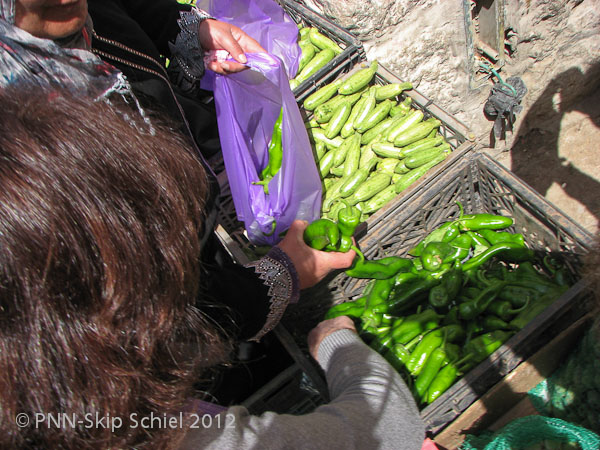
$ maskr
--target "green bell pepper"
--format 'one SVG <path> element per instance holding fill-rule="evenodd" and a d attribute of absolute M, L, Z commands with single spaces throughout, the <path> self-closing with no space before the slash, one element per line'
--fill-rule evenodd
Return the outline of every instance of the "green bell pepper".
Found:
<path fill-rule="evenodd" d="M 360 318 L 364 311 L 366 303 L 366 295 L 353 301 L 346 302 L 335 305 L 330 308 L 326 313 L 324 319 L 329 319 L 344 315 L 349 317 Z"/>
<path fill-rule="evenodd" d="M 495 300 L 488 305 L 485 310 L 497 316 L 504 321 L 508 321 L 512 319 L 512 317 L 524 310 L 528 305 L 529 300 L 522 306 L 518 308 L 513 308 L 511 302 L 504 300 Z"/>
<path fill-rule="evenodd" d="M 340 232 L 340 239 L 338 249 L 339 252 L 348 252 L 353 245 L 352 237 L 357 227 L 360 223 L 361 211 L 354 206 L 348 204 L 346 200 L 342 199 L 341 202 L 346 206 L 339 210 L 337 218 L 338 227 Z"/>
<path fill-rule="evenodd" d="M 525 248 L 525 242 L 523 234 L 517 233 L 501 232 L 488 229 L 484 229 L 477 232 L 480 234 L 480 235 L 493 245 L 504 242 L 510 242 L 518 244 Z"/>
<path fill-rule="evenodd" d="M 514 261 L 520 260 L 523 261 L 532 260 L 534 256 L 533 251 L 515 243 L 505 242 L 493 245 L 483 252 L 465 262 L 462 266 L 463 271 L 466 271 L 470 269 L 477 268 L 494 256 L 501 255 L 505 258 L 509 258 Z"/>
<path fill-rule="evenodd" d="M 406 364 L 406 367 L 410 374 L 414 376 L 418 376 L 423 368 L 427 360 L 433 351 L 444 343 L 444 334 L 442 329 L 434 329 L 425 335 L 415 348 Z"/>
<path fill-rule="evenodd" d="M 353 266 L 345 271 L 346 275 L 356 278 L 387 279 L 393 277 L 399 272 L 405 272 L 409 270 L 413 267 L 413 263 L 411 259 L 403 258 L 396 256 L 387 257 L 377 260 L 366 260 L 363 253 L 357 250 L 357 257 L 354 262 Z"/>
<path fill-rule="evenodd" d="M 394 324 L 392 327 L 392 335 L 396 343 L 406 344 L 416 337 L 426 332 L 426 331 L 437 327 L 442 316 L 438 314 L 432 309 L 426 309 L 419 313 L 404 317 L 402 321 Z"/>
<path fill-rule="evenodd" d="M 431 354 L 427 359 L 422 370 L 416 378 L 414 386 L 417 396 L 421 399 L 424 395 L 426 390 L 429 386 L 444 364 L 448 362 L 448 357 L 444 348 L 441 346 L 434 349 Z"/>
<path fill-rule="evenodd" d="M 504 342 L 514 334 L 512 331 L 496 330 L 478 336 L 466 343 L 464 347 L 465 353 L 473 355 L 473 361 L 478 364 L 484 360 L 496 350 L 501 347 Z"/>
<path fill-rule="evenodd" d="M 318 250 L 322 250 L 328 246 L 335 246 L 339 239 L 339 229 L 337 224 L 329 219 L 322 218 L 314 221 L 308 225 L 303 234 L 304 241 L 312 248 Z"/>

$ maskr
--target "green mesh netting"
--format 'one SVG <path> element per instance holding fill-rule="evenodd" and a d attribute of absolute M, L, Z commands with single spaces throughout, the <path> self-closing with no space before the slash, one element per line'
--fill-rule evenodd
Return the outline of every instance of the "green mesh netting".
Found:
<path fill-rule="evenodd" d="M 560 419 L 541 416 L 528 416 L 514 420 L 496 433 L 484 433 L 478 436 L 469 435 L 460 448 L 464 450 L 519 450 L 534 449 L 579 448 L 583 450 L 600 450 L 600 437 L 591 431 Z"/>
<path fill-rule="evenodd" d="M 597 327 L 588 330 L 566 360 L 551 376 L 540 383 L 528 393 L 530 400 L 539 413 L 546 416 L 560 418 L 572 423 L 582 426 L 600 434 L 600 341 Z"/>

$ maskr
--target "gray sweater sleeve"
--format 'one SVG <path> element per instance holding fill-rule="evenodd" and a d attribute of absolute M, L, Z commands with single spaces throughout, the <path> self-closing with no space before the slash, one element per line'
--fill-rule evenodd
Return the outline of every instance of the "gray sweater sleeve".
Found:
<path fill-rule="evenodd" d="M 339 330 L 324 339 L 319 347 L 319 362 L 325 371 L 332 401 L 311 413 L 298 416 L 268 412 L 258 416 L 251 416 L 245 407 L 235 406 L 222 413 L 222 421 L 213 420 L 213 426 L 209 428 L 190 430 L 183 441 L 182 449 L 303 449 L 371 449 L 420 450 L 425 437 L 425 430 L 415 403 L 410 392 L 398 374 L 381 356 L 364 344 L 356 334 L 349 330 Z"/>

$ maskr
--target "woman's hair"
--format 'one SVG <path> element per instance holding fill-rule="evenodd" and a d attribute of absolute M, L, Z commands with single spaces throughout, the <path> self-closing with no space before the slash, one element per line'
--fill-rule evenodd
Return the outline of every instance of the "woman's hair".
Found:
<path fill-rule="evenodd" d="M 74 98 L 65 92 L 21 92 L 4 90 L 0 97 L 0 448 L 163 448 L 176 441 L 177 429 L 137 427 L 128 421 L 134 412 L 138 418 L 168 414 L 180 410 L 199 375 L 198 367 L 212 365 L 224 352 L 216 328 L 194 307 L 199 281 L 199 240 L 208 186 L 206 174 L 187 141 L 168 127 L 155 124 L 153 133 L 141 124 L 132 123 L 131 114 L 100 101 Z M 115 430 L 94 421 L 99 417 L 121 418 L 123 425 Z M 194 344 L 198 350 L 194 359 L 184 357 L 180 348 Z M 79 421 L 74 427 L 64 421 L 60 428 L 48 421 L 52 417 Z M 20 412 L 28 415 L 31 423 L 21 429 L 15 419 Z M 93 427 L 86 419 L 94 418 Z"/>

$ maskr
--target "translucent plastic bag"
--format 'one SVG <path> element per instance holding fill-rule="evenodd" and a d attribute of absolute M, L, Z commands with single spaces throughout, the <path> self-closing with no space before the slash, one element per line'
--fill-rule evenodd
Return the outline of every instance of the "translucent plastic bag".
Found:
<path fill-rule="evenodd" d="M 288 229 L 294 219 L 313 221 L 319 217 L 321 198 L 321 182 L 302 117 L 289 85 L 289 74 L 294 75 L 297 68 L 299 52 L 290 49 L 296 48 L 297 27 L 273 0 L 255 0 L 243 1 L 232 0 L 216 2 L 198 2 L 199 7 L 206 10 L 215 17 L 238 26 L 260 42 L 269 54 L 247 54 L 249 70 L 224 76 L 211 73 L 204 76 L 203 87 L 213 89 L 219 130 L 225 166 L 238 219 L 244 222 L 250 241 L 256 244 L 272 245 L 280 241 L 279 234 Z M 253 185 L 268 162 L 268 146 L 279 111 L 283 111 L 282 134 L 283 159 L 281 168 L 269 183 L 267 195 L 261 185 Z"/>
<path fill-rule="evenodd" d="M 283 62 L 289 79 L 293 78 L 296 74 L 301 53 L 297 44 L 298 34 L 298 29 L 296 24 L 274 0 L 199 0 L 195 3 L 199 8 L 209 12 L 213 17 L 236 26 L 240 28 L 260 43 L 269 54 L 280 58 Z"/>

